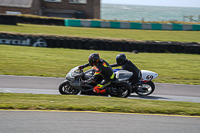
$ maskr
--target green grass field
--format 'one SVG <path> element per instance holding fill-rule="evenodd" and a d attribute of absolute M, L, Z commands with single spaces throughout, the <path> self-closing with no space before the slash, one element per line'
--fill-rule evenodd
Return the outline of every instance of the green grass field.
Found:
<path fill-rule="evenodd" d="M 116 51 L 105 51 L 83 50 L 74 49 L 54 48 L 46 48 L 30 47 L 20 46 L 0 45 L 0 75 L 26 75 L 35 76 L 58 77 L 64 77 L 70 69 L 76 66 L 84 64 L 88 62 L 88 57 L 91 53 L 95 53 L 95 52 L 99 53 L 101 58 L 105 59 L 109 64 L 115 63 L 115 59 L 116 55 L 120 53 Z M 131 60 L 139 69 L 155 71 L 160 75 L 156 78 L 153 82 L 166 83 L 188 84 L 195 85 L 200 85 L 200 55 L 190 54 L 181 54 L 159 53 L 141 53 L 137 54 L 129 53 L 125 52 L 127 58 Z"/>
<path fill-rule="evenodd" d="M 0 109 L 47 110 L 66 110 L 89 111 L 114 112 L 139 113 L 167 114 L 200 116 L 200 103 L 182 102 L 176 102 L 148 100 L 141 100 L 121 98 L 96 97 L 88 96 L 83 97 L 81 96 L 46 95 L 28 94 L 20 94 L 0 93 Z M 0 45 L 0 75 L 24 75 L 35 76 L 58 77 L 65 77 L 66 73 L 73 67 L 86 63 L 89 55 L 95 52 L 99 53 L 101 57 L 111 64 L 115 62 L 115 56 L 121 52 L 113 51 L 105 51 L 83 50 L 74 49 L 52 48 L 42 48 L 19 46 Z M 17 34 L 24 33 L 45 35 L 49 34 L 53 35 L 76 36 L 105 38 L 140 40 L 169 41 L 194 42 L 200 42 L 200 36 L 199 31 L 162 31 L 140 30 L 107 29 L 91 28 L 64 27 L 60 26 L 33 25 L 22 24 L 17 25 L 19 26 L 0 25 L 0 32 L 17 32 Z M 127 56 L 139 69 L 155 71 L 160 75 L 154 82 L 165 83 L 172 83 L 185 84 L 200 85 L 200 55 L 190 54 L 153 53 L 143 53 L 135 54 L 124 52 Z"/>
<path fill-rule="evenodd" d="M 98 38 L 119 39 L 128 40 L 126 39 L 135 40 L 140 40 L 147 41 L 145 40 L 152 41 L 169 41 L 190 42 L 200 42 L 200 31 L 171 31 L 151 30 L 142 30 L 124 29 L 120 29 L 100 28 L 95 28 L 75 27 L 55 26 L 40 25 L 24 24 L 18 24 L 18 26 L 4 25 L 0 25 L 0 32 L 14 32 L 21 33 L 40 34 L 44 35 L 47 34 L 60 35 L 71 36 L 90 37 L 94 38 L 94 37 Z"/>
<path fill-rule="evenodd" d="M 95 96 L 85 96 L 55 95 L 33 94 L 18 94 L 4 93 L 0 93 L 0 109 L 4 109 L 27 110 L 58 110 L 81 111 L 90 111 L 109 112 L 113 112 L 134 113 L 138 113 L 159 114 L 182 115 L 196 116 L 200 116 L 200 103 L 182 102 L 171 102 L 167 101 L 149 100 L 141 100 L 122 98 L 117 98 L 113 97 L 111 98 L 107 97 Z"/>

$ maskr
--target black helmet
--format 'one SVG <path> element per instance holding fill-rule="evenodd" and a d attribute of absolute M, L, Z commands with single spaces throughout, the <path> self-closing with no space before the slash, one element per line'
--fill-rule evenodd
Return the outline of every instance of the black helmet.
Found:
<path fill-rule="evenodd" d="M 100 58 L 98 53 L 94 53 L 90 55 L 88 59 L 90 67 L 91 66 L 97 65 L 97 63 L 98 63 Z"/>
<path fill-rule="evenodd" d="M 126 59 L 126 58 L 125 54 L 118 54 L 116 57 L 116 61 L 118 65 L 123 65 L 125 63 Z"/>

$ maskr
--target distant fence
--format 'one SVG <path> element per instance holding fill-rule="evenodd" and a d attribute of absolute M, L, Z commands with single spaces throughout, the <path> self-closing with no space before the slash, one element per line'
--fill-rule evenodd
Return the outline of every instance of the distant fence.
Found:
<path fill-rule="evenodd" d="M 149 23 L 143 23 L 125 22 L 120 22 L 104 21 L 86 20 L 74 19 L 70 19 L 62 20 L 64 19 L 45 18 L 38 18 L 21 16 L 7 15 L 0 15 L 0 24 L 4 24 L 17 25 L 17 23 L 36 24 L 52 25 L 61 26 L 83 27 L 87 27 L 104 28 L 109 28 L 128 29 L 132 29 L 151 30 L 174 30 L 193 31 L 200 31 L 200 24 L 174 24 L 168 23 L 170 24 Z"/>
<path fill-rule="evenodd" d="M 189 16 L 183 16 L 183 21 L 186 21 L 184 20 L 189 19 L 191 23 L 192 22 L 200 22 L 200 15 L 195 16 L 191 15 Z"/>
<path fill-rule="evenodd" d="M 27 46 L 43 47 L 56 48 L 69 48 L 73 49 L 100 50 L 116 51 L 133 52 L 139 52 L 160 53 L 183 53 L 196 54 L 200 54 L 200 45 L 199 43 L 191 42 L 158 42 L 150 41 L 140 42 L 130 41 L 110 40 L 96 39 L 88 38 L 68 37 L 62 37 L 46 36 L 42 36 L 24 35 L 12 34 L 4 33 L 0 33 L 0 44 L 14 45 Z"/>
<path fill-rule="evenodd" d="M 65 22 L 65 26 L 80 27 L 89 27 L 106 28 L 110 28 L 127 29 L 134 29 L 151 30 L 175 30 L 192 31 L 199 31 L 200 29 L 200 25 L 196 24 L 170 24 L 172 23 L 168 24 L 150 23 L 143 23 L 125 22 L 119 22 L 101 21 L 86 20 L 70 19 L 66 19 Z"/>

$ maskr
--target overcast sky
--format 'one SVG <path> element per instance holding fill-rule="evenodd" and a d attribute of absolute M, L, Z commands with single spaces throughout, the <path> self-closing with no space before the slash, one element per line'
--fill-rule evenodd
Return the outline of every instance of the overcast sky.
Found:
<path fill-rule="evenodd" d="M 128 4 L 137 5 L 148 5 L 163 6 L 169 6 L 184 7 L 199 7 L 200 9 L 200 0 L 101 0 L 103 4 L 104 3 L 119 4 L 126 4 L 130 5 Z"/>

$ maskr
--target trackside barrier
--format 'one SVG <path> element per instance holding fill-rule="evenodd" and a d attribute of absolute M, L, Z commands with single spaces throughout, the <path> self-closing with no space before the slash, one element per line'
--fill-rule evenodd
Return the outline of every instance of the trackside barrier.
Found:
<path fill-rule="evenodd" d="M 81 20 L 65 20 L 65 26 L 70 26 L 77 27 L 81 27 Z"/>
<path fill-rule="evenodd" d="M 81 27 L 91 27 L 91 21 L 86 20 L 82 20 L 84 21 L 81 21 Z"/>
<path fill-rule="evenodd" d="M 121 28 L 124 29 L 131 29 L 131 27 L 130 23 L 126 22 L 121 22 L 120 25 Z"/>
<path fill-rule="evenodd" d="M 17 25 L 17 23 L 36 24 L 52 25 L 63 26 L 83 27 L 89 27 L 108 28 L 129 29 L 135 29 L 154 30 L 175 30 L 194 31 L 200 31 L 200 24 L 164 24 L 148 23 L 144 23 L 126 22 L 116 22 L 102 21 L 88 20 L 72 19 L 68 19 L 62 20 L 64 19 L 45 18 L 36 18 L 20 16 L 8 15 L 0 15 L 0 24 L 6 24 L 13 25 Z"/>
<path fill-rule="evenodd" d="M 200 29 L 200 25 L 192 25 L 192 29 L 195 31 L 199 31 Z"/>
<path fill-rule="evenodd" d="M 69 48 L 74 49 L 101 50 L 116 51 L 135 52 L 166 53 L 166 52 L 173 53 L 183 53 L 196 54 L 200 54 L 200 43 L 190 42 L 163 42 L 147 41 L 141 42 L 131 41 L 109 40 L 87 38 L 73 37 L 63 37 L 47 36 L 39 35 L 35 36 L 26 34 L 21 35 L 17 34 L 4 33 L 0 33 L 0 44 L 12 45 L 27 46 L 43 47 L 56 48 Z"/>
<path fill-rule="evenodd" d="M 162 25 L 160 24 L 152 23 L 152 30 L 162 30 Z"/>
<path fill-rule="evenodd" d="M 10 15 L 0 15 L 0 24 L 16 25 L 17 25 L 17 23 L 35 24 L 50 25 L 65 26 L 65 22 L 64 24 L 65 21 L 63 19 L 59 19 L 45 18 L 40 18 L 26 17 L 22 16 Z"/>
<path fill-rule="evenodd" d="M 8 15 L 0 15 L 0 24 L 13 25 L 17 25 L 17 17 L 16 16 Z"/>
<path fill-rule="evenodd" d="M 131 23 L 131 29 L 142 29 L 141 23 Z"/>
<path fill-rule="evenodd" d="M 65 22 L 64 24 L 65 21 L 61 19 L 57 19 L 45 18 L 35 18 L 20 16 L 16 16 L 17 18 L 17 23 L 33 24 L 50 25 L 65 26 Z"/>
<path fill-rule="evenodd" d="M 91 21 L 91 27 L 101 27 L 101 22 L 99 21 Z"/>
<path fill-rule="evenodd" d="M 83 27 L 91 27 L 108 28 L 126 29 L 134 29 L 151 30 L 172 30 L 189 31 L 199 31 L 200 29 L 200 24 L 192 24 L 194 25 L 188 24 L 170 24 L 172 23 L 167 24 L 151 23 L 144 23 L 126 22 L 117 22 L 101 21 L 85 20 L 67 19 L 65 21 L 65 26 Z"/>

